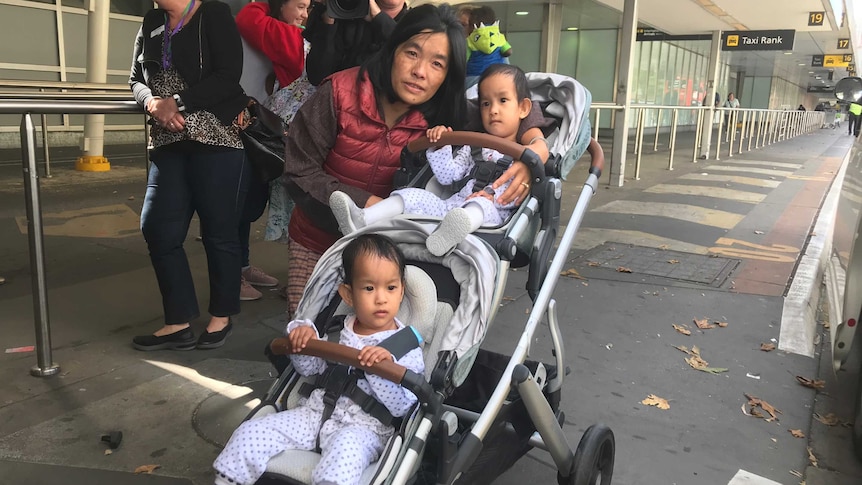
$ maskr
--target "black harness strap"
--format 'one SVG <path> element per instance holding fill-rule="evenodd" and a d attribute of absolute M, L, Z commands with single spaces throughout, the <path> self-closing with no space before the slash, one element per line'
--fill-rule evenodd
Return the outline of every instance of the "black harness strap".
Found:
<path fill-rule="evenodd" d="M 487 161 L 482 158 L 482 147 L 473 147 L 471 154 L 474 163 L 473 167 L 465 177 L 443 186 L 447 190 L 457 194 L 471 180 L 475 180 L 473 188 L 473 192 L 478 192 L 495 181 L 510 167 L 513 162 L 512 157 L 506 155 L 495 161 Z"/>
<path fill-rule="evenodd" d="M 320 388 L 324 389 L 323 400 L 324 408 L 321 418 L 320 427 L 330 418 L 334 410 L 339 397 L 343 396 L 347 397 L 359 406 L 365 412 L 386 426 L 390 425 L 396 420 L 386 407 L 374 397 L 361 389 L 357 383 L 359 379 L 365 378 L 365 372 L 342 364 L 334 364 L 330 363 L 322 374 L 318 375 L 314 382 L 303 383 L 298 391 L 301 396 L 308 398 L 314 390 Z M 398 360 L 421 343 L 421 336 L 411 327 L 405 327 L 382 341 L 377 345 L 388 350 Z M 318 431 L 315 447 L 315 452 L 320 452 L 320 439 Z"/>

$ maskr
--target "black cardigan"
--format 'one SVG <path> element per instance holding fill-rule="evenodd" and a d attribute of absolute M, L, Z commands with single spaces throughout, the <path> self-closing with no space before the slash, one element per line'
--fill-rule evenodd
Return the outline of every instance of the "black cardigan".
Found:
<path fill-rule="evenodd" d="M 172 64 L 186 82 L 189 88 L 179 93 L 188 112 L 203 110 L 211 112 L 225 125 L 229 125 L 237 115 L 247 105 L 248 99 L 239 83 L 242 70 L 242 47 L 240 37 L 228 5 L 218 1 L 204 1 L 188 22 L 172 39 Z M 162 69 L 162 56 L 163 34 L 160 30 L 165 28 L 165 11 L 160 9 L 153 9 L 146 14 L 135 41 L 133 60 L 129 82 L 137 102 L 144 107 L 153 96 L 148 84 L 154 75 Z"/>

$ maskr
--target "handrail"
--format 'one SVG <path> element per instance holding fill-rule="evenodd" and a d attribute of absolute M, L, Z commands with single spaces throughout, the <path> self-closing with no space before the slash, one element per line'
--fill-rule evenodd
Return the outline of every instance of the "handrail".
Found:
<path fill-rule="evenodd" d="M 67 101 L 68 100 L 89 100 L 93 99 L 100 100 L 108 100 L 125 101 L 133 99 L 133 94 L 128 89 L 125 94 L 117 93 L 93 92 L 37 92 L 5 91 L 0 91 L 0 100 L 38 99 L 43 100 L 47 99 Z"/>
<path fill-rule="evenodd" d="M 143 108 L 134 101 L 28 98 L 30 99 L 0 100 L 0 113 L 5 114 L 23 113 L 20 129 L 28 236 L 36 338 L 37 365 L 31 368 L 30 372 L 32 376 L 44 377 L 57 374 L 60 369 L 59 365 L 53 362 L 48 307 L 43 228 L 39 177 L 36 161 L 35 127 L 30 114 L 76 114 L 143 113 Z"/>
<path fill-rule="evenodd" d="M 9 88 L 28 88 L 37 90 L 40 89 L 56 89 L 89 90 L 115 91 L 130 90 L 128 83 L 120 84 L 94 83 L 88 82 L 50 81 L 16 80 L 0 80 L 0 87 Z"/>

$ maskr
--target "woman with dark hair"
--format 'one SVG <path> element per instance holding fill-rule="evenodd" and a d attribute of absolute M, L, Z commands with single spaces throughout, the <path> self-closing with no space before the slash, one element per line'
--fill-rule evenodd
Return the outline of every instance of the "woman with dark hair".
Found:
<path fill-rule="evenodd" d="M 360 67 L 339 72 L 326 79 L 311 98 L 298 111 L 286 137 L 285 180 L 297 205 L 289 223 L 290 271 L 288 281 L 289 312 L 293 315 L 306 283 L 318 259 L 340 236 L 335 220 L 328 206 L 330 195 L 337 190 L 347 193 L 358 206 L 367 207 L 380 201 L 391 192 L 393 175 L 400 166 L 400 152 L 409 142 L 424 135 L 428 127 L 443 124 L 460 130 L 466 117 L 466 102 L 464 94 L 466 51 L 463 29 L 450 5 L 425 5 L 409 10 L 395 28 L 382 50 Z"/>

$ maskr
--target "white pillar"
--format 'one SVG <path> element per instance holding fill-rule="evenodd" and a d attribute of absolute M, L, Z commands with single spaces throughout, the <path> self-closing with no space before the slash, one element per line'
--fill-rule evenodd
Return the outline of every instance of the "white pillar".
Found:
<path fill-rule="evenodd" d="M 634 54 L 636 37 L 638 0 L 625 0 L 621 30 L 618 66 L 617 67 L 617 86 L 615 96 L 615 103 L 623 109 L 614 111 L 614 133 L 612 153 L 609 174 L 611 183 L 621 187 L 624 182 L 631 102 L 630 97 L 633 88 L 632 84 L 633 76 L 632 59 Z"/>
<path fill-rule="evenodd" d="M 710 148 L 713 129 L 713 122 L 715 114 L 714 103 L 717 86 L 717 79 L 719 68 L 721 40 L 721 30 L 713 32 L 708 69 L 708 86 L 707 96 L 705 100 L 710 109 L 706 114 L 706 118 L 703 123 L 701 141 L 701 158 L 706 159 L 709 155 Z"/>
<path fill-rule="evenodd" d="M 557 70 L 560 40 L 562 27 L 562 5 L 560 0 L 552 0 L 543 6 L 543 28 L 541 34 L 541 47 L 540 70 L 544 72 L 556 72 Z"/>
<path fill-rule="evenodd" d="M 87 83 L 107 83 L 107 73 L 109 17 L 110 2 L 102 0 L 90 0 L 88 10 Z M 83 155 L 77 160 L 76 169 L 86 171 L 106 171 L 110 169 L 109 161 L 103 156 L 104 140 L 104 126 L 105 114 L 91 114 L 85 116 L 84 132 L 82 145 Z"/>

